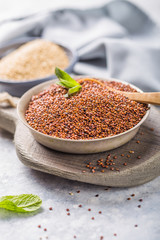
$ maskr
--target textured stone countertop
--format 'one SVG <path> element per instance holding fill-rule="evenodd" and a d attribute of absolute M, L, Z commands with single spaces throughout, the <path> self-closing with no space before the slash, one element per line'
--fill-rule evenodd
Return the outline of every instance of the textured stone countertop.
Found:
<path fill-rule="evenodd" d="M 64 179 L 29 169 L 20 162 L 16 154 L 13 142 L 13 136 L 5 131 L 0 130 L 0 196 L 7 195 L 27 193 L 31 193 L 39 195 L 43 201 L 42 208 L 35 214 L 18 214 L 0 209 L 0 240 L 37 240 L 42 239 L 61 240 L 69 240 L 74 239 L 74 234 L 77 240 L 99 240 L 102 235 L 105 240 L 109 240 L 113 239 L 122 240 L 128 239 L 133 240 L 160 240 L 160 206 L 159 202 L 160 196 L 160 177 L 144 185 L 132 188 L 113 188 L 109 189 L 104 187 L 85 184 Z M 70 208 L 70 216 L 67 215 L 66 208 Z M 136 195 L 129 200 L 127 200 L 132 194 Z M 48 210 L 50 206 L 54 209 L 52 211 Z M 74 195 L 69 195 L 70 191 Z M 139 199 L 144 199 L 140 203 Z M 37 228 L 40 223 L 41 228 Z M 78 207 L 81 203 L 82 207 Z M 137 207 L 141 204 L 141 208 Z M 91 211 L 87 211 L 90 207 Z M 94 220 L 90 219 L 94 216 Z M 47 227 L 47 231 L 43 230 Z M 102 213 L 98 214 L 100 210 Z"/>
<path fill-rule="evenodd" d="M 160 177 L 144 185 L 132 188 L 110 188 L 80 183 L 64 179 L 36 171 L 29 169 L 22 164 L 17 157 L 13 142 L 13 136 L 5 131 L 0 130 L 0 196 L 27 193 L 31 193 L 39 195 L 43 201 L 42 208 L 35 214 L 18 214 L 0 209 L 0 240 L 43 240 L 47 239 L 56 240 L 70 240 L 74 239 L 81 240 L 97 240 L 101 239 L 108 240 L 160 240 Z M 5 19 L 9 17 L 25 13 L 27 11 L 36 9 L 36 11 L 44 9 L 66 6 L 78 5 L 87 6 L 93 1 L 88 0 L 83 0 L 79 2 L 73 0 L 69 1 L 32 0 L 24 1 L 17 0 L 15 1 L 8 0 L 0 2 L 0 7 L 1 19 Z M 158 22 L 160 22 L 159 8 L 160 4 L 160 0 L 130 0 L 146 10 Z M 67 216 L 66 208 L 70 209 L 70 216 Z M 136 195 L 127 201 L 131 194 Z M 108 0 L 99 0 L 99 4 Z M 48 210 L 50 206 L 54 209 L 52 211 Z M 70 191 L 74 195 L 69 195 Z M 139 199 L 144 199 L 140 203 Z M 41 228 L 37 228 L 40 223 Z M 82 207 L 78 207 L 81 203 Z M 141 204 L 141 208 L 137 207 Z M 87 211 L 90 207 L 91 211 Z M 43 230 L 47 227 L 47 231 Z"/>

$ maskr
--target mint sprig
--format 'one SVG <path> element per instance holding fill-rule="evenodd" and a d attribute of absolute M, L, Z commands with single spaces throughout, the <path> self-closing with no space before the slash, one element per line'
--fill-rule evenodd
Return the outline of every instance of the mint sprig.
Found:
<path fill-rule="evenodd" d="M 42 203 L 42 201 L 37 195 L 29 194 L 22 194 L 20 195 L 8 196 L 4 196 L 0 198 L 0 208 L 3 208 L 11 211 L 24 213 L 31 212 L 35 211 L 39 209 Z"/>
<path fill-rule="evenodd" d="M 75 80 L 67 73 L 57 67 L 56 66 L 55 73 L 58 78 L 59 80 L 60 81 L 56 84 L 58 84 L 68 89 L 69 89 L 67 94 L 66 94 L 63 96 L 67 97 L 77 92 L 79 92 L 82 87 L 79 83 Z"/>

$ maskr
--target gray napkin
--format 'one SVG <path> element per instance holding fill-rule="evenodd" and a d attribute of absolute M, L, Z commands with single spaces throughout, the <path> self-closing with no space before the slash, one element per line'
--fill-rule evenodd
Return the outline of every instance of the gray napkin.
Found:
<path fill-rule="evenodd" d="M 74 48 L 78 51 L 79 61 L 75 66 L 74 73 L 79 74 L 84 74 L 99 77 L 109 77 L 118 78 L 134 84 L 146 91 L 160 91 L 160 72 L 159 68 L 160 60 L 160 27 L 155 24 L 144 12 L 129 2 L 121 0 L 113 1 L 101 7 L 94 9 L 81 10 L 75 9 L 64 9 L 50 12 L 40 13 L 22 18 L 5 21 L 0 24 L 0 43 L 26 36 L 41 37 L 62 43 Z"/>

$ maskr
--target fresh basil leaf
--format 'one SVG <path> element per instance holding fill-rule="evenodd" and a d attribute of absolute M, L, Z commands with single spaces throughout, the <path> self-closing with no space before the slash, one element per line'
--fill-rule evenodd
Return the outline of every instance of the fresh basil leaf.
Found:
<path fill-rule="evenodd" d="M 22 195 L 8 196 L 4 196 L 0 198 L 0 208 L 2 208 L 12 211 L 19 213 L 17 212 L 31 212 L 35 211 L 39 209 L 42 203 L 42 201 L 37 195 L 29 194 L 20 194 Z"/>
<path fill-rule="evenodd" d="M 70 75 L 57 67 L 56 66 L 55 73 L 58 78 L 59 78 L 60 82 L 63 80 L 64 80 L 70 83 L 71 85 L 72 83 L 72 87 L 73 87 L 77 85 L 80 85 L 77 81 L 73 79 Z"/>
<path fill-rule="evenodd" d="M 83 87 L 80 85 L 73 87 L 68 90 L 68 95 L 71 95 L 77 92 L 79 92 L 79 90 Z"/>

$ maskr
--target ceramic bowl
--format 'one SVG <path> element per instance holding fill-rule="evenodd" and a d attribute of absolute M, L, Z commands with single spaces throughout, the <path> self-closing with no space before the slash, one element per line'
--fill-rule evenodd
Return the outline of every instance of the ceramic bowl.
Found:
<path fill-rule="evenodd" d="M 46 77 L 26 81 L 6 80 L 0 79 L 0 92 L 2 92 L 4 91 L 9 93 L 14 96 L 19 97 L 23 95 L 27 90 L 40 83 L 56 78 L 56 77 L 54 74 Z M 37 39 L 35 38 L 22 38 L 24 39 L 9 42 L 8 44 L 1 44 L 0 51 L 0 58 L 1 58 L 10 52 L 11 52 L 19 47 L 24 44 L 28 42 Z M 69 59 L 69 65 L 65 70 L 66 72 L 71 73 L 75 64 L 77 61 L 77 55 L 76 51 L 62 44 L 61 44 L 54 42 L 55 43 L 63 48 L 67 55 Z"/>
<path fill-rule="evenodd" d="M 38 142 L 47 147 L 55 150 L 68 153 L 81 154 L 86 154 L 97 153 L 109 150 L 114 149 L 121 146 L 129 141 L 135 136 L 139 129 L 141 125 L 146 119 L 148 117 L 149 113 L 150 110 L 147 111 L 145 115 L 139 123 L 131 129 L 120 134 L 119 134 L 109 137 L 99 139 L 87 140 L 75 140 L 65 139 L 49 136 L 39 132 L 32 128 L 27 122 L 25 118 L 25 112 L 32 96 L 37 94 L 47 88 L 56 81 L 52 80 L 38 85 L 38 86 L 34 87 L 25 93 L 21 98 L 18 104 L 17 109 L 19 118 L 23 123 L 26 127 L 28 127 L 34 137 L 37 141 Z M 127 84 L 126 82 L 111 78 L 109 79 L 104 79 L 100 78 L 100 79 L 108 81 L 118 81 Z M 137 91 L 142 92 L 140 89 L 131 84 L 129 85 L 137 90 Z M 78 75 L 77 78 L 79 78 Z"/>

